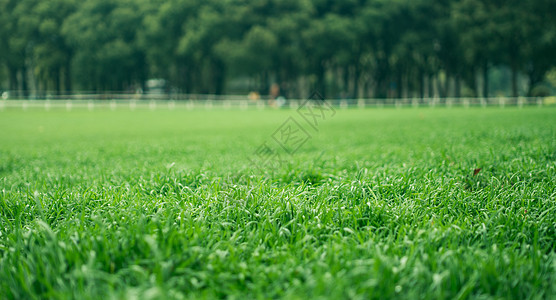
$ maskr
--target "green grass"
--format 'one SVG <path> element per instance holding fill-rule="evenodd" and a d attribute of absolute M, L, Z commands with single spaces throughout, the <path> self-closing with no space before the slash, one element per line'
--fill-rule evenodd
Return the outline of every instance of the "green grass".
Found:
<path fill-rule="evenodd" d="M 329 298 L 378 299 L 396 298 L 417 299 L 555 299 L 556 287 L 556 108 L 514 109 L 392 109 L 338 110 L 336 115 L 310 132 L 313 137 L 293 155 L 269 168 L 256 167 L 249 159 L 262 143 L 272 144 L 271 136 L 290 115 L 303 124 L 294 110 L 247 111 L 165 110 L 112 111 L 0 110 L 0 298 L 12 299 L 117 298 L 125 299 L 272 298 L 305 299 Z M 473 177 L 476 167 L 482 170 Z"/>

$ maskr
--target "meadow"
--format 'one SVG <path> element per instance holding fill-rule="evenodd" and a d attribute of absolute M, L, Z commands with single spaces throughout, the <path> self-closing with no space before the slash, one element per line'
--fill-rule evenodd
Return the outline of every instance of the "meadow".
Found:
<path fill-rule="evenodd" d="M 6 109 L 0 112 L 0 299 L 197 299 L 201 298 L 258 299 L 278 298 L 299 299 L 554 299 L 556 294 L 556 107 L 508 108 L 412 108 L 340 109 L 313 129 L 293 110 L 157 109 L 76 110 Z M 279 162 L 258 160 L 260 145 L 273 145 L 285 121 L 292 117 L 310 136 L 292 155 L 284 152 Z"/>

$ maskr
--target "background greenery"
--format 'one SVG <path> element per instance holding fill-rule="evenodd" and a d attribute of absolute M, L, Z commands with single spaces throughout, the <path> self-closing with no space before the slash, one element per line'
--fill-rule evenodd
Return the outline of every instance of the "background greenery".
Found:
<path fill-rule="evenodd" d="M 267 95 L 271 83 L 278 83 L 286 97 L 306 97 L 311 90 L 318 89 L 327 97 L 375 97 L 490 96 L 493 92 L 509 95 L 545 95 L 551 93 L 550 86 L 545 80 L 545 75 L 556 63 L 556 4 L 553 0 L 509 1 L 477 0 L 259 0 L 255 1 L 233 0 L 84 0 L 0 0 L 0 88 L 36 95 L 83 90 L 100 92 L 145 89 L 145 80 L 149 78 L 167 79 L 171 91 L 185 93 L 226 93 L 256 91 Z"/>
<path fill-rule="evenodd" d="M 318 133 L 283 164 L 266 170 L 250 162 L 253 152 L 289 117 L 298 118 L 292 110 L 244 111 L 128 110 L 6 110 L 0 113 L 0 249 L 0 296 L 7 298 L 124 298 L 128 299 L 175 298 L 326 298 L 383 299 L 392 297 L 414 299 L 550 299 L 556 295 L 556 137 L 555 108 L 514 109 L 405 109 L 339 110 L 334 117 L 320 124 Z"/>

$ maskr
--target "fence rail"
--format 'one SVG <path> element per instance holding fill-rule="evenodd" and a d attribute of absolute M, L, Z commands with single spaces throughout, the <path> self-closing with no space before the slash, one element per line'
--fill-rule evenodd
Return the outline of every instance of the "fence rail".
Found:
<path fill-rule="evenodd" d="M 295 99 L 285 100 L 281 102 L 268 99 L 250 100 L 245 96 L 233 96 L 211 97 L 205 95 L 202 99 L 197 98 L 181 99 L 156 98 L 142 99 L 112 97 L 108 98 L 89 97 L 89 95 L 72 95 L 72 98 L 62 99 L 32 99 L 26 100 L 0 99 L 0 110 L 9 108 L 22 109 L 41 108 L 46 110 L 55 109 L 86 109 L 90 110 L 99 109 L 152 109 L 175 109 L 179 108 L 192 109 L 239 109 L 244 110 L 248 109 L 283 108 L 298 108 L 306 99 Z M 401 108 L 406 107 L 504 107 L 544 106 L 556 104 L 556 97 L 495 97 L 491 98 L 438 98 L 420 99 L 416 98 L 398 99 L 331 99 L 325 100 L 330 104 L 338 108 L 393 107 Z"/>

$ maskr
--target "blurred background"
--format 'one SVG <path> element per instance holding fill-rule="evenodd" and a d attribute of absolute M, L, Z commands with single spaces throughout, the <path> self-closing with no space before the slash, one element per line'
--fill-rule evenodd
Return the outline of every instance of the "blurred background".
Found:
<path fill-rule="evenodd" d="M 247 95 L 253 100 L 266 95 L 275 98 L 303 98 L 318 89 L 324 97 L 332 99 L 381 98 L 418 98 L 525 96 L 544 97 L 556 93 L 556 0 L 438 0 L 166 0 L 0 0 L 0 93 L 4 99 L 22 98 L 41 99 L 59 95 L 117 93 L 138 95 L 149 94 L 171 95 L 176 94 Z"/>

